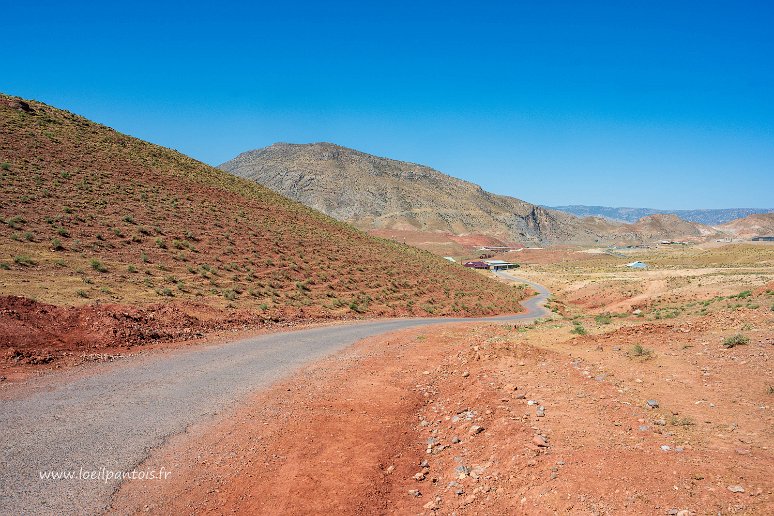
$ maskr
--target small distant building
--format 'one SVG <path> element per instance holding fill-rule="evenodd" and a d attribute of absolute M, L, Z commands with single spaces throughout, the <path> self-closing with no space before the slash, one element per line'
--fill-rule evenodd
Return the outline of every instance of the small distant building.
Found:
<path fill-rule="evenodd" d="M 637 269 L 643 269 L 647 268 L 647 264 L 643 262 L 639 261 L 637 261 L 626 264 L 626 267 Z"/>
<path fill-rule="evenodd" d="M 455 258 L 448 256 L 443 257 L 443 258 L 451 262 L 457 263 L 456 262 Z"/>
<path fill-rule="evenodd" d="M 757 236 L 752 238 L 752 241 L 774 241 L 774 236 Z"/>
<path fill-rule="evenodd" d="M 508 262 L 501 260 L 485 260 L 491 270 L 505 270 L 518 267 L 518 264 L 513 264 L 515 263 Z"/>
<path fill-rule="evenodd" d="M 467 267 L 477 269 L 489 269 L 489 264 L 482 261 L 469 261 L 464 263 L 464 267 Z"/>

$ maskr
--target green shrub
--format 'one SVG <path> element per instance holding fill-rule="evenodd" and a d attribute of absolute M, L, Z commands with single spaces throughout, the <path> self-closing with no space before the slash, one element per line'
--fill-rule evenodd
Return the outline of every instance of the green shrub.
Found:
<path fill-rule="evenodd" d="M 57 233 L 59 236 L 67 238 L 70 237 L 70 234 L 68 230 L 63 227 L 59 226 L 61 227 L 57 228 Z"/>
<path fill-rule="evenodd" d="M 10 270 L 10 265 L 4 262 L 0 262 L 0 270 Z"/>
<path fill-rule="evenodd" d="M 87 292 L 83 290 L 77 290 L 76 293 L 77 296 L 83 298 L 87 298 L 89 297 Z"/>
<path fill-rule="evenodd" d="M 575 334 L 580 335 L 586 335 L 587 333 L 586 329 L 584 327 L 581 322 L 576 321 L 576 322 L 572 323 L 574 324 L 574 328 L 569 332 Z"/>
<path fill-rule="evenodd" d="M 107 267 L 100 261 L 97 259 L 92 259 L 90 262 L 91 268 L 97 271 L 98 272 L 104 273 L 108 271 Z"/>
<path fill-rule="evenodd" d="M 651 349 L 643 347 L 640 343 L 637 343 L 632 346 L 631 351 L 631 355 L 635 357 L 643 357 L 648 358 L 652 357 L 653 353 Z"/>
<path fill-rule="evenodd" d="M 137 272 L 137 268 L 133 265 L 128 265 L 127 270 L 130 273 L 135 273 Z"/>
<path fill-rule="evenodd" d="M 51 242 L 52 246 L 52 250 L 56 251 L 60 251 L 64 249 L 62 243 L 58 238 L 54 238 Z"/>
<path fill-rule="evenodd" d="M 14 257 L 14 261 L 17 265 L 26 266 L 31 266 L 36 264 L 37 263 L 28 256 L 24 255 L 18 255 Z"/>
<path fill-rule="evenodd" d="M 163 239 L 159 237 L 160 238 L 156 238 L 155 242 L 156 246 L 162 249 L 167 249 L 167 245 Z"/>
<path fill-rule="evenodd" d="M 3 170 L 10 170 L 11 166 L 11 164 L 7 162 L 4 162 L 0 164 L 0 168 Z"/>
<path fill-rule="evenodd" d="M 156 290 L 157 294 L 164 297 L 172 297 L 175 295 L 174 294 L 170 288 L 168 288 L 164 287 Z"/>
<path fill-rule="evenodd" d="M 9 226 L 14 229 L 20 229 L 20 227 L 27 221 L 20 216 L 15 216 L 6 220 L 5 223 Z"/>
<path fill-rule="evenodd" d="M 745 345 L 749 343 L 749 338 L 741 334 L 737 334 L 724 339 L 722 345 L 726 348 L 732 348 L 738 345 Z"/>
<path fill-rule="evenodd" d="M 598 324 L 610 324 L 612 321 L 612 316 L 609 314 L 602 314 L 595 316 L 595 322 Z"/>
<path fill-rule="evenodd" d="M 238 294 L 233 290 L 229 289 L 225 289 L 222 294 L 224 298 L 230 301 L 236 300 L 238 296 Z"/>

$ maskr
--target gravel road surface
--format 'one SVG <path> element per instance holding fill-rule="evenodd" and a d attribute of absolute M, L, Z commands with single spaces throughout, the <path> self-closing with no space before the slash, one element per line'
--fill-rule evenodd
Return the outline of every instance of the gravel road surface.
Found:
<path fill-rule="evenodd" d="M 269 385 L 304 365 L 331 354 L 366 337 L 406 328 L 450 322 L 517 321 L 538 318 L 548 313 L 542 305 L 550 293 L 544 287 L 499 271 L 498 276 L 506 280 L 529 284 L 539 294 L 522 303 L 528 311 L 520 314 L 479 319 L 451 319 L 447 318 L 378 320 L 270 334 L 219 345 L 204 345 L 124 359 L 117 364 L 95 366 L 85 374 L 69 372 L 46 375 L 18 386 L 10 385 L 0 393 L 0 428 L 0 514 L 91 514 L 104 512 L 121 480 L 108 477 L 110 472 L 131 472 L 147 457 L 151 449 L 161 446 L 170 437 L 185 431 L 189 425 L 203 421 L 227 410 L 250 394 Z M 40 478 L 49 472 L 73 475 L 72 479 Z M 84 475 L 96 475 L 98 479 L 83 479 Z"/>

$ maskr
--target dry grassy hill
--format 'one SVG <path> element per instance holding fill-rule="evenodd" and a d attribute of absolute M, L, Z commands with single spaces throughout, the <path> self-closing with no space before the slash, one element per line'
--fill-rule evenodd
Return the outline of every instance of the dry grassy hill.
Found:
<path fill-rule="evenodd" d="M 2 297 L 3 320 L 0 324 L 0 345 L 19 348 L 43 332 L 57 342 L 100 344 L 107 337 L 117 342 L 174 336 L 198 328 L 256 322 L 389 315 L 478 315 L 519 311 L 520 290 L 496 282 L 418 249 L 373 237 L 249 181 L 210 167 L 176 152 L 122 134 L 81 117 L 40 103 L 1 95 L 0 108 L 0 296 L 23 296 L 39 303 L 11 297 Z"/>

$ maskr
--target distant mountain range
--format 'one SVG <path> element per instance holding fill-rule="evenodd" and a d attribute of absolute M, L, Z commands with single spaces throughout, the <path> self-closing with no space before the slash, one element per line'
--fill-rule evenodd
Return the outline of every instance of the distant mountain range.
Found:
<path fill-rule="evenodd" d="M 437 242 L 448 236 L 454 243 L 465 237 L 467 245 L 480 241 L 492 246 L 491 238 L 508 245 L 639 243 L 663 239 L 704 239 L 718 233 L 713 228 L 666 214 L 654 214 L 631 224 L 613 221 L 600 217 L 581 217 L 526 202 L 517 198 L 486 192 L 478 185 L 452 177 L 426 166 L 379 157 L 329 143 L 298 144 L 278 143 L 268 147 L 243 153 L 218 167 L 239 176 L 254 180 L 260 184 L 338 219 L 375 234 L 412 243 L 430 249 L 428 242 Z"/>
<path fill-rule="evenodd" d="M 774 209 L 741 208 L 719 209 L 675 210 L 662 210 L 647 208 L 613 207 L 576 205 L 560 206 L 546 207 L 582 217 L 601 217 L 613 221 L 633 223 L 645 216 L 657 214 L 674 214 L 684 220 L 711 226 L 719 225 L 754 214 L 763 214 L 772 212 Z"/>

